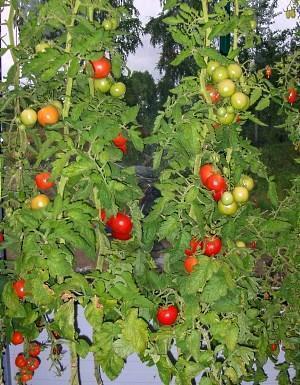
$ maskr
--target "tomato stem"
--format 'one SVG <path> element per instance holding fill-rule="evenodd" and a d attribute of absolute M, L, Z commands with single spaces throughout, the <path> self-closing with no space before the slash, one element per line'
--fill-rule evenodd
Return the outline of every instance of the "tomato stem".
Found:
<path fill-rule="evenodd" d="M 236 50 L 238 47 L 238 28 L 235 28 L 234 31 L 233 45 L 233 49 Z M 239 0 L 235 0 L 234 5 L 234 12 L 236 16 L 239 16 Z"/>

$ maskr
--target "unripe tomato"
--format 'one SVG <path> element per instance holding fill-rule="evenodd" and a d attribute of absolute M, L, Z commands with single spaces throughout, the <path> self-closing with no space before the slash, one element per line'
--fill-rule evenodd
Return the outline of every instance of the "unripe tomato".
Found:
<path fill-rule="evenodd" d="M 54 186 L 54 182 L 49 181 L 50 178 L 51 180 L 51 174 L 48 172 L 42 172 L 44 173 L 40 173 L 35 176 L 35 181 L 37 188 L 41 190 L 45 190 L 49 189 Z"/>
<path fill-rule="evenodd" d="M 109 78 L 105 77 L 107 78 L 98 79 L 94 79 L 94 88 L 102 93 L 106 93 L 110 90 L 112 83 L 112 82 Z"/>
<path fill-rule="evenodd" d="M 223 80 L 228 79 L 229 75 L 227 68 L 224 66 L 219 66 L 213 71 L 212 76 L 212 78 L 215 83 L 218 83 Z"/>
<path fill-rule="evenodd" d="M 43 208 L 47 207 L 50 201 L 48 197 L 49 196 L 47 196 L 43 194 L 40 194 L 30 200 L 32 201 L 30 203 L 31 208 L 35 210 L 39 209 L 43 209 Z"/>
<path fill-rule="evenodd" d="M 229 74 L 229 78 L 233 80 L 239 80 L 242 75 L 242 69 L 240 65 L 236 63 L 235 63 L 227 65 L 227 69 Z"/>
<path fill-rule="evenodd" d="M 219 174 L 217 173 L 212 175 L 207 179 L 206 184 L 206 186 L 209 190 L 214 191 L 225 191 L 225 190 L 227 186 L 225 179 Z"/>
<path fill-rule="evenodd" d="M 218 83 L 217 88 L 221 96 L 225 97 L 229 97 L 233 95 L 234 93 L 236 88 L 234 83 L 233 81 L 229 79 L 224 79 L 226 80 L 222 80 Z"/>
<path fill-rule="evenodd" d="M 36 111 L 30 108 L 26 108 L 28 109 L 23 110 L 20 115 L 21 122 L 26 126 L 30 127 L 34 125 L 36 123 L 37 119 L 37 115 Z"/>
<path fill-rule="evenodd" d="M 257 21 L 253 19 L 250 21 L 250 26 L 252 30 L 255 30 L 257 27 Z"/>
<path fill-rule="evenodd" d="M 162 325 L 168 325 L 168 326 L 172 325 L 176 322 L 178 315 L 179 312 L 177 307 L 173 305 L 170 305 L 166 307 L 162 307 L 158 308 L 156 316 L 158 322 Z"/>
<path fill-rule="evenodd" d="M 112 24 L 110 20 L 109 19 L 105 19 L 102 23 L 103 28 L 107 31 L 113 30 L 112 29 Z"/>
<path fill-rule="evenodd" d="M 41 350 L 41 344 L 39 342 L 33 341 L 35 342 L 31 342 L 29 346 L 28 352 L 30 356 L 35 357 L 36 357 L 40 354 Z"/>
<path fill-rule="evenodd" d="M 34 371 L 39 367 L 40 363 L 39 359 L 35 357 L 29 357 L 27 360 L 26 366 L 28 369 L 29 370 L 33 372 Z"/>
<path fill-rule="evenodd" d="M 226 115 L 227 111 L 227 109 L 225 107 L 221 107 L 217 109 L 217 116 L 220 117 L 224 117 Z"/>
<path fill-rule="evenodd" d="M 12 286 L 15 293 L 20 299 L 24 299 L 25 295 L 26 297 L 25 288 L 25 281 L 24 279 L 20 279 L 16 281 L 15 281 Z"/>
<path fill-rule="evenodd" d="M 216 171 L 213 165 L 209 163 L 202 165 L 199 170 L 199 175 L 201 180 L 204 185 L 206 185 L 207 178 L 214 174 L 216 173 Z"/>
<path fill-rule="evenodd" d="M 235 215 L 238 209 L 237 203 L 235 202 L 229 205 L 224 205 L 221 200 L 218 203 L 218 209 L 221 214 L 231 216 Z"/>
<path fill-rule="evenodd" d="M 112 25 L 112 30 L 116 30 L 117 29 L 119 25 L 119 20 L 118 22 L 117 18 L 113 17 L 111 19 L 110 17 L 111 27 Z"/>
<path fill-rule="evenodd" d="M 15 363 L 16 367 L 21 368 L 25 368 L 27 363 L 27 360 L 24 354 L 23 353 L 19 353 L 21 354 L 18 354 L 15 360 Z"/>
<path fill-rule="evenodd" d="M 40 42 L 42 43 L 38 43 L 35 47 L 35 52 L 38 53 L 44 53 L 49 47 L 50 49 L 50 47 L 49 43 L 45 42 Z"/>
<path fill-rule="evenodd" d="M 209 63 L 208 61 L 207 68 L 207 72 L 209 76 L 212 76 L 213 73 L 216 68 L 220 66 L 220 65 L 221 64 L 216 61 L 210 61 Z"/>
<path fill-rule="evenodd" d="M 225 191 L 222 195 L 221 200 L 223 204 L 229 206 L 227 205 L 231 205 L 234 201 L 234 200 L 233 196 L 231 192 Z"/>
<path fill-rule="evenodd" d="M 235 109 L 239 111 L 243 111 L 248 109 L 250 102 L 250 101 L 249 97 L 245 94 L 241 92 L 235 92 L 231 97 L 231 103 L 234 108 Z"/>
<path fill-rule="evenodd" d="M 225 125 L 229 125 L 231 124 L 235 121 L 236 115 L 234 113 L 230 113 L 226 112 L 224 116 L 218 116 L 218 120 L 221 124 Z"/>
<path fill-rule="evenodd" d="M 222 247 L 222 243 L 221 239 L 216 236 L 212 237 L 208 237 L 204 239 L 203 244 L 204 249 L 203 252 L 206 256 L 213 256 L 217 254 L 221 251 Z"/>
<path fill-rule="evenodd" d="M 236 241 L 236 246 L 239 248 L 246 248 L 246 243 L 242 241 Z"/>
<path fill-rule="evenodd" d="M 265 74 L 267 79 L 270 79 L 272 75 L 272 69 L 268 64 L 265 68 Z"/>
<path fill-rule="evenodd" d="M 186 258 L 184 262 L 184 267 L 187 273 L 192 273 L 194 266 L 198 264 L 198 262 L 197 258 L 193 256 L 190 256 Z"/>
<path fill-rule="evenodd" d="M 220 99 L 220 95 L 218 91 L 212 86 L 214 85 L 208 84 L 206 87 L 206 89 L 208 93 L 211 103 L 214 104 L 218 103 Z"/>
<path fill-rule="evenodd" d="M 60 116 L 60 114 L 56 107 L 52 105 L 47 105 L 39 110 L 37 115 L 39 124 L 42 126 L 52 125 L 56 124 L 59 120 Z"/>
<path fill-rule="evenodd" d="M 245 175 L 243 175 L 240 180 L 239 184 L 244 187 L 249 191 L 252 191 L 254 187 L 254 181 L 252 177 Z"/>
<path fill-rule="evenodd" d="M 294 88 L 289 88 L 288 91 L 287 101 L 292 105 L 297 101 L 297 90 Z"/>
<path fill-rule="evenodd" d="M 91 62 L 93 69 L 94 72 L 93 77 L 96 79 L 106 78 L 110 73 L 111 71 L 111 62 L 106 57 L 102 57 L 97 60 L 91 61 Z"/>
<path fill-rule="evenodd" d="M 12 344 L 17 345 L 21 344 L 22 342 L 23 344 L 24 338 L 24 337 L 22 333 L 18 331 L 14 331 L 12 335 L 11 340 Z"/>
<path fill-rule="evenodd" d="M 232 192 L 235 202 L 239 203 L 243 203 L 247 202 L 249 198 L 249 194 L 248 190 L 244 187 L 238 187 L 240 186 L 236 187 L 235 187 Z"/>
<path fill-rule="evenodd" d="M 120 234 L 127 235 L 131 232 L 133 227 L 133 223 L 131 219 L 128 215 L 118 212 L 115 216 L 111 216 L 107 222 L 107 226 L 116 234 Z"/>
<path fill-rule="evenodd" d="M 113 97 L 117 97 L 119 98 L 124 96 L 126 92 L 126 88 L 125 84 L 121 82 L 117 82 L 112 85 L 110 89 L 110 93 Z"/>

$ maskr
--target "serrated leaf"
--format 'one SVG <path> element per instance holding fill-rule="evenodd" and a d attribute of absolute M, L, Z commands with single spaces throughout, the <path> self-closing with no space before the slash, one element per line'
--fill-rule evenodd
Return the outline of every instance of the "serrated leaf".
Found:
<path fill-rule="evenodd" d="M 135 122 L 139 111 L 139 106 L 134 106 L 127 109 L 122 113 L 121 118 L 123 124 L 125 125 L 132 122 Z"/>
<path fill-rule="evenodd" d="M 163 21 L 165 24 L 172 25 L 177 25 L 182 23 L 185 21 L 179 16 L 169 16 L 171 17 L 167 17 L 163 19 Z M 176 0 L 175 0 L 175 4 L 176 2 Z"/>
<path fill-rule="evenodd" d="M 122 65 L 123 61 L 121 55 L 116 53 L 115 53 L 113 57 L 112 58 L 111 62 L 112 66 L 112 72 L 115 78 L 118 79 L 121 77 L 122 71 Z"/>
<path fill-rule="evenodd" d="M 260 88 L 255 88 L 252 92 L 250 96 L 250 106 L 257 102 L 260 98 L 262 95 L 262 89 Z"/>
<path fill-rule="evenodd" d="M 88 342 L 84 339 L 83 338 L 79 338 L 77 342 L 76 340 L 76 351 L 80 358 L 86 358 L 90 350 L 90 346 Z"/>
<path fill-rule="evenodd" d="M 138 317 L 138 309 L 131 309 L 122 326 L 122 336 L 129 346 L 133 348 L 135 352 L 139 354 L 143 354 L 147 346 L 148 338 L 148 330 L 147 332 L 148 327 L 146 322 Z"/>
<path fill-rule="evenodd" d="M 264 97 L 266 98 L 262 98 L 257 105 L 256 104 L 255 110 L 260 111 L 261 111 L 267 108 L 268 106 L 269 108 L 270 102 L 270 98 L 268 97 Z"/>
<path fill-rule="evenodd" d="M 55 324 L 56 322 L 58 326 L 61 331 L 64 338 L 71 340 L 74 340 L 75 331 L 74 326 L 74 318 L 75 314 L 74 309 L 74 304 L 73 300 L 70 300 L 70 301 L 62 305 L 58 308 L 54 318 Z"/>
<path fill-rule="evenodd" d="M 190 56 L 192 52 L 191 49 L 189 49 L 181 51 L 171 63 L 172 64 L 170 65 L 177 66 L 188 57 Z"/>

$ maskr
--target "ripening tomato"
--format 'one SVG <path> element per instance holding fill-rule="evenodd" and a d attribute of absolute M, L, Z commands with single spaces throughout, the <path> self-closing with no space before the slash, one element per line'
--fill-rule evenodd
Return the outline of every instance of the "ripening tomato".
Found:
<path fill-rule="evenodd" d="M 252 191 L 254 187 L 254 181 L 252 177 L 245 175 L 243 175 L 240 180 L 239 184 L 244 187 L 249 191 Z"/>
<path fill-rule="evenodd" d="M 228 205 L 232 204 L 234 200 L 233 196 L 231 192 L 225 191 L 222 196 L 221 199 L 221 200 L 224 205 Z"/>
<path fill-rule="evenodd" d="M 248 96 L 245 94 L 241 92 L 235 92 L 231 97 L 231 104 L 234 108 L 236 110 L 240 111 L 244 111 L 248 109 L 250 104 L 250 100 Z"/>
<path fill-rule="evenodd" d="M 221 214 L 231 216 L 235 215 L 238 209 L 237 203 L 235 201 L 231 204 L 227 205 L 223 204 L 221 200 L 218 203 L 218 209 Z"/>
<path fill-rule="evenodd" d="M 28 369 L 29 370 L 33 372 L 34 371 L 38 368 L 40 364 L 40 360 L 36 357 L 30 357 L 27 359 L 26 366 Z"/>
<path fill-rule="evenodd" d="M 0 234 L 0 243 L 4 242 L 4 235 L 1 231 Z"/>
<path fill-rule="evenodd" d="M 208 61 L 207 68 L 207 72 L 209 76 L 212 76 L 213 73 L 216 68 L 220 66 L 220 65 L 221 64 L 216 61 L 210 61 L 209 63 Z"/>
<path fill-rule="evenodd" d="M 194 266 L 198 264 L 198 259 L 196 257 L 192 256 L 188 256 L 185 260 L 184 263 L 184 267 L 187 273 L 192 273 Z"/>
<path fill-rule="evenodd" d="M 38 342 L 34 341 L 29 344 L 29 346 L 28 351 L 29 355 L 33 357 L 37 357 L 40 354 L 41 350 L 41 344 Z"/>
<path fill-rule="evenodd" d="M 270 79 L 272 75 L 272 69 L 268 64 L 265 68 L 265 74 L 267 79 Z"/>
<path fill-rule="evenodd" d="M 111 216 L 107 222 L 107 226 L 114 232 L 118 234 L 128 234 L 132 231 L 133 225 L 133 223 L 131 219 L 128 215 L 118 212 L 115 216 Z"/>
<path fill-rule="evenodd" d="M 54 186 L 54 182 L 49 181 L 50 178 L 51 180 L 51 174 L 48 172 L 42 172 L 44 173 L 40 173 L 35 176 L 35 182 L 38 189 L 42 190 L 46 190 Z"/>
<path fill-rule="evenodd" d="M 15 361 L 15 363 L 16 367 L 21 368 L 25 368 L 27 363 L 27 360 L 24 354 L 23 353 L 19 353 L 16 358 Z"/>
<path fill-rule="evenodd" d="M 21 344 L 22 342 L 23 344 L 24 338 L 24 337 L 22 333 L 18 331 L 14 331 L 12 335 L 11 340 L 12 344 L 17 345 Z"/>
<path fill-rule="evenodd" d="M 22 111 L 20 115 L 21 122 L 26 126 L 30 127 L 34 125 L 37 121 L 37 115 L 36 111 L 31 108 L 27 108 Z"/>
<path fill-rule="evenodd" d="M 116 82 L 111 86 L 110 91 L 111 96 L 120 98 L 124 96 L 126 92 L 126 87 L 124 83 L 120 82 Z"/>
<path fill-rule="evenodd" d="M 111 71 L 111 64 L 110 60 L 103 56 L 103 57 L 100 58 L 91 62 L 93 69 L 93 77 L 96 79 L 106 78 L 110 73 Z"/>
<path fill-rule="evenodd" d="M 239 80 L 242 75 L 242 69 L 240 65 L 236 63 L 232 63 L 227 66 L 227 69 L 229 74 L 229 78 L 233 80 Z"/>
<path fill-rule="evenodd" d="M 55 106 L 50 104 L 40 109 L 37 114 L 38 122 L 41 126 L 53 125 L 57 123 L 58 122 L 60 117 L 60 113 L 59 112 Z"/>
<path fill-rule="evenodd" d="M 206 186 L 209 190 L 214 191 L 225 191 L 227 187 L 227 186 L 226 182 L 223 176 L 217 173 L 212 175 L 207 179 L 206 184 Z"/>
<path fill-rule="evenodd" d="M 232 96 L 235 92 L 236 87 L 234 82 L 230 79 L 226 79 L 220 81 L 217 86 L 218 91 L 222 97 L 228 97 Z"/>
<path fill-rule="evenodd" d="M 204 239 L 203 244 L 204 249 L 203 252 L 206 256 L 213 256 L 217 254 L 221 251 L 222 247 L 222 243 L 221 239 L 216 236 L 212 236 L 214 237 L 208 237 Z"/>
<path fill-rule="evenodd" d="M 40 194 L 31 199 L 30 206 L 33 210 L 35 210 L 42 209 L 48 206 L 48 205 L 50 201 L 47 195 L 43 194 Z"/>
<path fill-rule="evenodd" d="M 94 79 L 94 88 L 102 93 L 106 93 L 110 90 L 112 83 L 111 78 L 110 80 L 107 76 L 106 78 Z"/>
<path fill-rule="evenodd" d="M 218 91 L 212 86 L 214 85 L 209 84 L 206 86 L 206 90 L 209 96 L 211 103 L 214 104 L 218 103 L 220 99 L 220 95 Z"/>
<path fill-rule="evenodd" d="M 274 352 L 278 349 L 278 344 L 276 343 L 272 343 L 270 347 L 271 351 Z"/>
<path fill-rule="evenodd" d="M 227 68 L 224 66 L 219 66 L 213 71 L 212 76 L 212 78 L 215 83 L 218 83 L 226 79 L 228 79 L 229 75 Z M 223 96 L 222 93 L 221 95 Z"/>
<path fill-rule="evenodd" d="M 27 373 L 21 374 L 20 379 L 20 380 L 22 383 L 26 383 L 31 380 L 32 380 L 33 375 L 31 375 L 33 374 L 29 372 Z"/>
<path fill-rule="evenodd" d="M 157 312 L 156 317 L 158 321 L 161 325 L 168 325 L 168 326 L 172 325 L 176 322 L 178 315 L 179 312 L 177 307 L 173 305 L 170 305 L 166 307 L 162 307 L 158 308 Z"/>
<path fill-rule="evenodd" d="M 199 170 L 199 175 L 201 180 L 204 185 L 206 185 L 206 182 L 208 178 L 212 175 L 216 173 L 216 171 L 213 165 L 209 163 L 202 165 Z"/>
<path fill-rule="evenodd" d="M 297 90 L 294 88 L 289 88 L 288 91 L 287 101 L 292 105 L 297 101 Z"/>
<path fill-rule="evenodd" d="M 249 248 L 255 250 L 257 247 L 257 242 L 255 241 L 250 241 L 248 245 Z"/>
<path fill-rule="evenodd" d="M 25 288 L 25 281 L 24 279 L 20 279 L 16 281 L 12 284 L 15 293 L 20 299 L 24 299 L 25 295 L 26 297 Z"/>
<path fill-rule="evenodd" d="M 242 187 L 238 186 L 239 187 L 235 187 L 232 192 L 235 202 L 240 203 L 244 203 L 248 201 L 249 197 L 249 193 L 246 187 Z"/>

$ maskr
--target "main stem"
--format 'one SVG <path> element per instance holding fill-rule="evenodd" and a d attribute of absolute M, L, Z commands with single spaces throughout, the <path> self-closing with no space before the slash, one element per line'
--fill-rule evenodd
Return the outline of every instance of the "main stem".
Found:
<path fill-rule="evenodd" d="M 238 28 L 235 28 L 234 31 L 233 45 L 233 49 L 236 50 L 238 47 Z M 234 3 L 234 12 L 235 16 L 239 16 L 239 0 L 235 0 Z"/>

